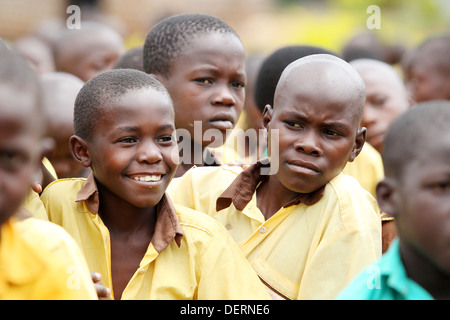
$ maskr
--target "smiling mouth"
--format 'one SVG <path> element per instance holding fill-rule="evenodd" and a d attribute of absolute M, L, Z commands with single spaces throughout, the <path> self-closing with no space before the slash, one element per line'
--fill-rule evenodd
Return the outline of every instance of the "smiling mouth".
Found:
<path fill-rule="evenodd" d="M 161 180 L 163 176 L 162 174 L 153 174 L 151 175 L 136 175 L 128 176 L 132 179 L 136 181 L 145 182 L 156 182 L 161 181 Z"/>

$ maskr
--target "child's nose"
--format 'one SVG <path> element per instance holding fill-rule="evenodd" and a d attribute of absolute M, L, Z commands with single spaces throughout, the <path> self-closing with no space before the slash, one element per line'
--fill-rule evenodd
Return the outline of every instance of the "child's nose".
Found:
<path fill-rule="evenodd" d="M 137 152 L 137 156 L 136 158 L 138 162 L 142 163 L 146 162 L 149 163 L 156 163 L 162 161 L 163 158 L 160 150 L 156 144 L 151 142 L 149 143 L 142 143 L 140 147 L 138 148 Z"/>
<path fill-rule="evenodd" d="M 318 139 L 313 132 L 305 132 L 300 138 L 295 141 L 294 148 L 298 151 L 303 152 L 303 153 L 315 156 L 320 156 L 322 155 L 322 151 L 319 146 L 318 141 Z"/>
<path fill-rule="evenodd" d="M 226 85 L 222 85 L 217 87 L 217 91 L 214 97 L 213 98 L 212 104 L 214 105 L 223 106 L 234 106 L 236 103 L 236 99 L 230 87 Z"/>

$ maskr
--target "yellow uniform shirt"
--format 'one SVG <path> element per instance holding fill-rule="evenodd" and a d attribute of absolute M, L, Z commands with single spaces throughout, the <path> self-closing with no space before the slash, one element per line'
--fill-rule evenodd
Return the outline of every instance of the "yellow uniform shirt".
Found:
<path fill-rule="evenodd" d="M 26 300 L 97 299 L 97 295 L 85 261 L 79 259 L 79 251 L 77 251 L 76 244 L 62 228 L 53 224 L 33 218 L 29 218 L 21 221 L 12 218 L 1 226 L 0 235 L 0 300 Z"/>
<path fill-rule="evenodd" d="M 23 204 L 23 205 L 33 216 L 34 217 L 48 222 L 48 218 L 47 213 L 40 198 L 39 194 L 34 191 L 30 188 L 30 189 Z"/>
<path fill-rule="evenodd" d="M 354 178 L 340 174 L 327 184 L 324 189 L 311 194 L 299 195 L 295 202 L 286 205 L 266 221 L 257 205 L 255 189 L 262 178 L 259 174 L 260 162 L 243 171 L 238 167 L 198 168 L 192 169 L 172 182 L 167 190 L 175 204 L 181 204 L 206 213 L 220 221 L 228 230 L 239 245 L 247 258 L 265 284 L 282 297 L 290 299 L 333 299 L 350 281 L 356 275 L 365 267 L 381 256 L 381 224 L 378 207 L 374 198 L 358 184 Z"/>
<path fill-rule="evenodd" d="M 205 215 L 180 206 L 173 206 L 168 197 L 164 195 L 157 208 L 157 220 L 152 240 L 137 270 L 122 293 L 122 299 L 270 299 L 269 295 L 244 256 L 227 232 L 217 221 Z M 41 198 L 47 210 L 50 220 L 64 227 L 77 240 L 85 255 L 91 270 L 102 274 L 102 283 L 112 289 L 110 238 L 109 232 L 98 213 L 98 192 L 92 174 L 87 180 L 83 178 L 58 180 L 49 185 L 42 194 Z"/>
<path fill-rule="evenodd" d="M 376 198 L 376 184 L 384 178 L 384 169 L 381 156 L 377 150 L 374 147 L 367 143 L 365 143 L 360 153 L 353 162 L 348 162 L 344 169 L 343 168 L 343 173 L 354 177 L 360 184 L 364 188 L 372 194 L 372 196 Z"/>

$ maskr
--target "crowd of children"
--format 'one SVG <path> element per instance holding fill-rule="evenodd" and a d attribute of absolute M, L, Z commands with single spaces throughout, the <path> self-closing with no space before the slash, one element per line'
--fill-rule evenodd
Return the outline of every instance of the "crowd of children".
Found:
<path fill-rule="evenodd" d="M 146 299 L 189 300 L 450 299 L 450 87 L 450 35 L 435 35 L 402 55 L 400 69 L 388 61 L 345 48 L 345 56 L 324 48 L 297 44 L 275 49 L 270 55 L 248 56 L 240 36 L 223 20 L 207 14 L 180 14 L 164 18 L 150 29 L 142 46 L 126 51 L 120 34 L 104 24 L 86 22 L 81 30 L 64 30 L 52 40 L 51 49 L 29 37 L 13 43 L 0 39 L 0 262 L 0 299 Z"/>

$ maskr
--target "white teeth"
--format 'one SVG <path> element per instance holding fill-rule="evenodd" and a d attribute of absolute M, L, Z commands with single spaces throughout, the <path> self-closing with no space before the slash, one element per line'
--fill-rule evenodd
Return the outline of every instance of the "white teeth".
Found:
<path fill-rule="evenodd" d="M 149 175 L 145 176 L 136 176 L 132 177 L 133 179 L 137 181 L 148 182 L 153 181 L 157 181 L 161 180 L 161 175 Z"/>

